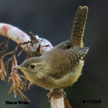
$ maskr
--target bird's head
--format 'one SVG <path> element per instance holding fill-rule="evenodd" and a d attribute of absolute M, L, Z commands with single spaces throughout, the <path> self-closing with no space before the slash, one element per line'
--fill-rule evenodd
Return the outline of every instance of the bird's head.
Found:
<path fill-rule="evenodd" d="M 27 59 L 19 65 L 14 67 L 14 68 L 19 69 L 23 72 L 26 77 L 30 82 L 38 85 L 38 81 L 39 83 L 40 81 L 46 74 L 45 73 L 49 70 L 46 70 L 47 65 L 46 64 L 48 63 L 45 63 L 44 59 L 41 55 L 41 57 L 34 57 Z"/>
<path fill-rule="evenodd" d="M 27 59 L 24 61 L 19 65 L 14 67 L 14 68 L 19 69 L 26 74 L 27 73 L 37 73 L 41 72 L 44 67 L 43 64 L 44 64 L 42 58 L 40 57 L 34 57 Z"/>

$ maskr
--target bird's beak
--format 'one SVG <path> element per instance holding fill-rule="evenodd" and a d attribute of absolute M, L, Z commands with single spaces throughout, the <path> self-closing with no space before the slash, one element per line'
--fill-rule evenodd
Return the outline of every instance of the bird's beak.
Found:
<path fill-rule="evenodd" d="M 13 68 L 18 69 L 22 70 L 20 69 L 24 69 L 26 68 L 19 65 L 15 66 Z"/>

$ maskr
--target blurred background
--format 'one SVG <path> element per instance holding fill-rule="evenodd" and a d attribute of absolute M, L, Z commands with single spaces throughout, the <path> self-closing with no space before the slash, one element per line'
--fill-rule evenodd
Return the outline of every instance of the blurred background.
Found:
<path fill-rule="evenodd" d="M 0 0 L 0 22 L 8 23 L 18 27 L 27 33 L 31 31 L 35 34 L 39 35 L 39 36 L 47 39 L 52 42 L 53 46 L 69 38 L 71 31 L 75 13 L 76 10 L 79 5 L 86 5 L 89 7 L 89 11 L 86 29 L 85 32 L 84 40 L 85 42 L 85 46 L 89 46 L 90 50 L 88 54 L 85 59 L 85 65 L 83 70 L 83 74 L 75 84 L 71 87 L 66 88 L 65 90 L 67 94 L 67 96 L 73 108 L 107 108 L 108 106 L 108 29 L 108 0 Z M 20 97 L 14 98 L 13 95 L 8 96 L 8 91 L 11 85 L 6 82 L 0 81 L 0 108 L 50 108 L 46 94 L 49 92 L 37 86 L 32 86 L 29 91 L 24 92 L 26 96 L 28 96 L 31 101 L 28 105 L 6 105 L 5 101 L 17 101 L 22 99 Z M 86 100 L 100 100 L 103 102 L 99 104 L 93 103 L 84 103 L 81 101 Z M 9 50 L 12 50 L 16 44 L 14 42 L 10 42 L 9 46 Z M 24 60 L 25 56 L 25 54 L 23 54 L 21 59 L 19 59 L 19 64 Z M 1 42 L 3 38 L 0 37 Z"/>

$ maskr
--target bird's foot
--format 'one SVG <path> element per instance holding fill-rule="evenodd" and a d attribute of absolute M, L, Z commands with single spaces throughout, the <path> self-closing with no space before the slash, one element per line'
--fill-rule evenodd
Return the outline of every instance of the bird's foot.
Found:
<path fill-rule="evenodd" d="M 52 97 L 57 99 L 58 98 L 64 97 L 65 99 L 66 95 L 66 94 L 64 90 L 59 88 L 55 89 L 54 89 L 50 91 L 47 95 L 48 97 L 48 99 L 49 103 Z"/>

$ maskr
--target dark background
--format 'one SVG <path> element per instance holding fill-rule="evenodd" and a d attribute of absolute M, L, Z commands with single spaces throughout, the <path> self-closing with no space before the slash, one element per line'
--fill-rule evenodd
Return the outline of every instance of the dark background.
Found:
<path fill-rule="evenodd" d="M 3 22 L 11 24 L 18 27 L 27 33 L 31 30 L 34 34 L 38 34 L 38 35 L 51 41 L 53 45 L 55 45 L 69 38 L 71 32 L 73 19 L 74 19 L 75 12 L 78 6 L 81 5 L 87 5 L 89 8 L 89 13 L 84 37 L 85 45 L 90 47 L 90 50 L 88 54 L 85 59 L 86 59 L 85 64 L 83 71 L 83 75 L 79 78 L 78 82 L 73 85 L 73 87 L 68 87 L 66 90 L 68 99 L 73 107 L 74 108 L 107 108 L 108 106 L 108 0 L 0 0 L 0 22 Z M 25 92 L 25 96 L 26 95 L 30 98 L 31 102 L 27 105 L 7 105 L 6 106 L 5 101 L 14 101 L 21 100 L 20 96 L 19 98 L 18 96 L 15 100 L 13 96 L 14 95 L 8 96 L 8 91 L 11 85 L 10 85 L 6 82 L 0 81 L 0 108 L 46 108 L 50 107 L 46 95 L 48 91 L 36 86 L 32 86 L 29 90 Z M 93 104 L 87 103 L 82 103 L 83 100 L 90 100 L 102 100 L 102 104 L 91 103 Z M 14 47 L 15 43 L 11 42 L 9 46 L 9 47 L 11 51 Z M 24 54 L 20 60 L 19 61 L 19 65 L 23 59 L 24 61 Z"/>

